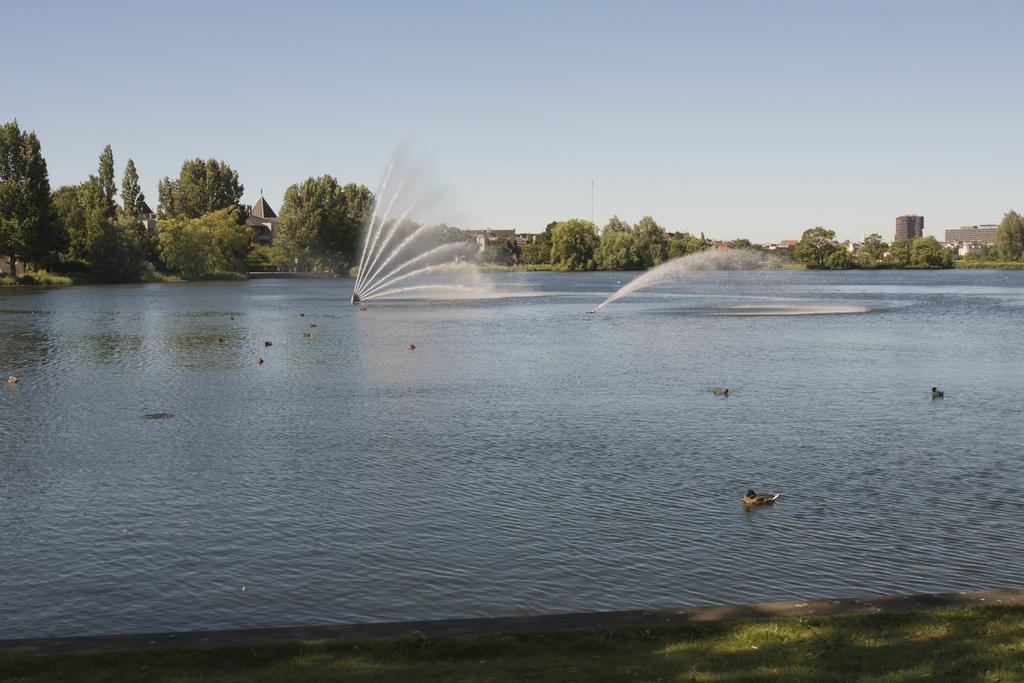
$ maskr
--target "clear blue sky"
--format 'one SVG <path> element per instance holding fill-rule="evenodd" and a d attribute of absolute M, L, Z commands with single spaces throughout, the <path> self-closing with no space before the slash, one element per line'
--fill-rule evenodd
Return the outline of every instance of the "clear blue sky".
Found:
<path fill-rule="evenodd" d="M 376 188 L 389 156 L 403 139 L 432 158 L 454 224 L 539 231 L 552 219 L 590 216 L 590 179 L 595 183 L 595 217 L 600 226 L 613 213 L 632 222 L 649 213 L 666 227 L 766 242 L 795 237 L 805 228 L 823 224 L 854 240 L 875 230 L 890 240 L 897 214 L 923 213 L 927 235 L 965 224 L 998 222 L 1006 209 L 1024 210 L 1024 2 L 865 1 L 847 2 L 359 2 L 66 2 L 10 0 L 4 3 L 0 64 L 0 122 L 14 118 L 40 135 L 53 186 L 80 181 L 94 171 L 102 146 L 112 143 L 119 176 L 127 157 L 134 158 L 153 207 L 159 178 L 176 174 L 184 158 L 220 157 L 238 170 L 251 203 L 261 187 L 276 208 L 287 185 L 324 172 Z"/>

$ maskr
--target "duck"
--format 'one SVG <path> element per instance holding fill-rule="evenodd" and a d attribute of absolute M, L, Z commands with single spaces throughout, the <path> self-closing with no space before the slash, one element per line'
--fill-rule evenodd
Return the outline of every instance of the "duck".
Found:
<path fill-rule="evenodd" d="M 264 341 L 264 346 L 266 347 L 270 347 L 272 346 L 272 342 L 270 341 Z"/>
<path fill-rule="evenodd" d="M 944 398 L 944 392 L 933 386 L 931 389 L 931 394 L 933 399 Z"/>
<path fill-rule="evenodd" d="M 7 383 L 10 384 L 17 384 L 20 380 L 15 376 L 12 375 L 7 377 Z"/>
<path fill-rule="evenodd" d="M 301 316 L 299 317 L 305 317 L 305 314 L 303 313 L 298 314 Z"/>
<path fill-rule="evenodd" d="M 359 309 L 361 311 L 366 311 L 367 309 L 367 307 L 365 306 L 360 306 Z"/>
<path fill-rule="evenodd" d="M 263 357 L 258 357 L 257 359 L 257 363 L 258 365 L 262 365 L 264 363 L 264 359 L 261 358 Z"/>
<path fill-rule="evenodd" d="M 773 504 L 779 498 L 781 494 L 758 494 L 752 489 L 748 489 L 743 498 L 743 502 L 744 506 L 757 506 L 769 504 Z"/>
<path fill-rule="evenodd" d="M 416 348 L 416 346 L 415 345 L 410 343 L 411 344 L 407 344 L 405 348 L 410 351 L 414 351 Z"/>
<path fill-rule="evenodd" d="M 716 387 L 713 390 L 713 394 L 717 396 L 728 396 L 730 391 L 728 388 Z"/>
<path fill-rule="evenodd" d="M 309 323 L 309 327 L 312 328 L 316 328 L 319 326 L 315 323 Z"/>
<path fill-rule="evenodd" d="M 299 336 L 304 337 L 310 337 L 313 335 L 309 332 L 303 331 L 299 331 Z"/>
<path fill-rule="evenodd" d="M 218 343 L 224 343 L 225 341 L 226 340 L 222 337 L 217 337 Z"/>

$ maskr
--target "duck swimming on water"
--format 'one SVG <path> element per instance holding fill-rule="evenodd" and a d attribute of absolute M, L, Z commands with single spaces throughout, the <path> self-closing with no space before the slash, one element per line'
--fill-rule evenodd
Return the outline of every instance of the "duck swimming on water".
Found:
<path fill-rule="evenodd" d="M 728 388 L 716 387 L 713 390 L 713 394 L 717 396 L 728 396 L 730 391 Z"/>
<path fill-rule="evenodd" d="M 769 504 L 774 504 L 781 494 L 758 494 L 752 489 L 748 489 L 743 498 L 743 503 L 745 507 L 758 506 Z"/>
<path fill-rule="evenodd" d="M 944 398 L 944 392 L 933 386 L 931 389 L 931 394 L 933 399 Z"/>

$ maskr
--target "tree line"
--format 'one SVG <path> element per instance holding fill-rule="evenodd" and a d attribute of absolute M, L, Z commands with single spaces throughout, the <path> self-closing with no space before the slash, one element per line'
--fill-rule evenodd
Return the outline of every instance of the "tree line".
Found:
<path fill-rule="evenodd" d="M 189 279 L 243 275 L 248 269 L 268 267 L 346 272 L 357 259 L 360 232 L 372 213 L 374 198 L 368 187 L 353 183 L 343 184 L 328 174 L 291 185 L 285 192 L 273 246 L 259 245 L 254 228 L 246 223 L 251 208 L 241 203 L 244 190 L 237 173 L 224 161 L 197 158 L 184 161 L 176 178 L 166 177 L 158 182 L 158 230 L 151 234 L 140 219 L 148 208 L 132 158 L 125 163 L 118 192 L 113 151 L 108 144 L 99 155 L 96 172 L 77 184 L 51 190 L 39 138 L 13 121 L 0 126 L 0 258 L 6 257 L 13 275 L 16 262 L 97 282 L 133 282 L 173 275 Z M 673 258 L 723 245 L 685 232 L 670 233 L 649 215 L 632 225 L 613 215 L 601 229 L 592 222 L 577 218 L 552 222 L 522 245 L 514 239 L 491 239 L 473 258 L 483 263 L 574 271 L 597 270 L 645 270 Z M 953 253 L 930 236 L 887 244 L 878 233 L 868 236 L 854 254 L 838 243 L 833 230 L 817 227 L 805 230 L 789 258 L 815 268 L 952 267 Z M 1010 210 L 999 226 L 995 245 L 980 257 L 988 260 L 1024 261 L 1024 218 Z M 438 242 L 471 240 L 475 232 L 442 226 L 435 234 Z M 723 243 L 730 248 L 759 249 L 747 239 Z"/>
<path fill-rule="evenodd" d="M 19 264 L 77 277 L 90 282 L 133 282 L 164 279 L 168 274 L 189 279 L 217 277 L 243 277 L 248 269 L 272 262 L 321 269 L 344 269 L 352 262 L 361 227 L 372 211 L 373 195 L 364 185 L 342 185 L 332 176 L 312 178 L 288 188 L 281 208 L 276 245 L 269 250 L 255 240 L 257 228 L 246 223 L 251 208 L 241 203 L 244 188 L 236 171 L 223 161 L 197 158 L 184 161 L 176 178 L 166 177 L 158 182 L 158 231 L 149 232 L 142 221 L 148 208 L 132 158 L 125 163 L 118 196 L 113 149 L 108 144 L 99 155 L 96 172 L 81 182 L 51 191 L 47 167 L 38 137 L 14 121 L 0 126 L 0 257 L 6 257 L 12 276 Z"/>
<path fill-rule="evenodd" d="M 748 249 L 780 253 L 793 262 L 817 269 L 948 268 L 954 267 L 954 252 L 930 236 L 886 243 L 878 232 L 871 234 L 853 251 L 837 241 L 835 231 L 819 226 L 806 230 L 791 250 L 778 250 L 756 245 L 745 239 L 718 242 L 684 233 L 670 234 L 651 217 L 645 217 L 632 227 L 614 215 L 600 231 L 591 221 L 576 219 L 550 223 L 544 232 L 534 236 L 524 245 L 517 245 L 514 240 L 493 239 L 477 257 L 481 262 L 553 268 L 557 270 L 645 270 L 670 259 L 711 248 Z M 1005 216 L 998 229 L 995 245 L 987 248 L 979 255 L 964 258 L 988 261 L 1024 262 L 1024 217 L 1011 210 Z"/>

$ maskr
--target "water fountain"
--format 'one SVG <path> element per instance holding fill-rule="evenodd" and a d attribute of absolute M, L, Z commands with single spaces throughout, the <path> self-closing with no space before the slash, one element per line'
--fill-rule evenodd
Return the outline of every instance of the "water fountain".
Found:
<path fill-rule="evenodd" d="M 709 270 L 754 270 L 766 267 L 770 263 L 764 254 L 748 250 L 737 249 L 725 251 L 709 250 L 681 256 L 661 264 L 637 277 L 612 294 L 588 313 L 595 314 L 608 304 L 636 291 L 671 280 L 686 272 Z"/>
<path fill-rule="evenodd" d="M 365 228 L 357 275 L 351 298 L 353 304 L 383 298 L 472 298 L 488 294 L 493 289 L 470 259 L 477 250 L 474 242 L 446 240 L 442 223 L 435 221 L 417 223 L 412 220 L 413 212 L 422 210 L 437 194 L 434 189 L 422 187 L 424 173 L 417 165 L 407 166 L 400 153 L 396 153 L 389 165 L 376 195 L 372 214 Z"/>

